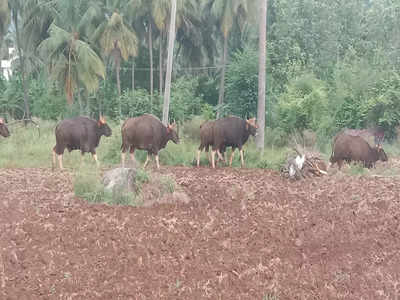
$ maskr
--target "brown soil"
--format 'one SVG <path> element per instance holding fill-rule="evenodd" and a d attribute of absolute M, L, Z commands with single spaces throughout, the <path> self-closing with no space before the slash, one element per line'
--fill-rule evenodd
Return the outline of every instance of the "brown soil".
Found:
<path fill-rule="evenodd" d="M 400 182 L 395 179 L 375 177 L 352 177 L 339 173 L 333 176 L 289 182 L 273 171 L 223 168 L 212 170 L 208 168 L 164 167 L 160 173 L 172 175 L 191 201 L 175 201 L 144 207 L 113 207 L 88 203 L 73 196 L 70 175 L 65 172 L 52 173 L 49 169 L 0 169 L 0 299 L 275 299 L 400 299 Z"/>

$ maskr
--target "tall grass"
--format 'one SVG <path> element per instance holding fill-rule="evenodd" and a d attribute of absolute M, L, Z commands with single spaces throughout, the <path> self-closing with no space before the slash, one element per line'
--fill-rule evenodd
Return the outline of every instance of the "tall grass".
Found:
<path fill-rule="evenodd" d="M 56 124 L 54 122 L 42 121 L 40 127 L 40 136 L 38 129 L 32 125 L 28 125 L 26 128 L 20 125 L 9 126 L 11 136 L 6 139 L 0 137 L 0 167 L 10 167 L 8 168 L 17 167 L 51 167 L 52 149 L 55 144 L 54 129 Z"/>

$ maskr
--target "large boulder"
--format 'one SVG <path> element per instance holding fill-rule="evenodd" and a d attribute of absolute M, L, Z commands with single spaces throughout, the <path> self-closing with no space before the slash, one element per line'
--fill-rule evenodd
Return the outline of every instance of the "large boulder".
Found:
<path fill-rule="evenodd" d="M 105 189 L 113 193 L 113 195 L 117 195 L 133 193 L 137 191 L 136 181 L 137 171 L 135 168 L 116 168 L 105 172 L 103 176 L 102 182 L 105 187 Z"/>

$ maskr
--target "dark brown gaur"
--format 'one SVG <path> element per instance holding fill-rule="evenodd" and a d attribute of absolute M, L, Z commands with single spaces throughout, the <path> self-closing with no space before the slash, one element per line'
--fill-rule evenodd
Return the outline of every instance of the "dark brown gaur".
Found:
<path fill-rule="evenodd" d="M 0 135 L 6 138 L 10 136 L 9 130 L 8 129 L 5 123 L 3 118 L 0 118 Z"/>
<path fill-rule="evenodd" d="M 176 124 L 168 124 L 166 127 L 156 116 L 149 114 L 145 114 L 138 117 L 127 119 L 123 124 L 121 128 L 122 139 L 121 152 L 121 158 L 122 166 L 125 167 L 125 154 L 129 149 L 132 161 L 135 161 L 134 152 L 136 149 L 147 150 L 147 158 L 144 167 L 146 167 L 150 159 L 150 155 L 154 155 L 156 160 L 157 168 L 159 168 L 159 161 L 158 152 L 165 147 L 169 140 L 172 140 L 175 144 L 179 143 L 179 138 L 176 129 Z"/>
<path fill-rule="evenodd" d="M 221 160 L 224 160 L 220 152 L 223 151 L 228 147 L 232 147 L 232 151 L 229 163 L 231 166 L 234 155 L 235 149 L 238 148 L 240 152 L 241 160 L 241 165 L 243 168 L 244 164 L 243 150 L 242 147 L 247 141 L 250 135 L 255 136 L 257 135 L 257 130 L 258 126 L 255 118 L 244 120 L 238 117 L 234 116 L 228 117 L 216 120 L 213 129 L 213 133 L 212 162 L 212 167 L 215 168 L 215 152 Z"/>
<path fill-rule="evenodd" d="M 367 141 L 368 141 L 370 137 L 373 137 L 374 141 L 376 147 L 381 146 L 384 140 L 385 133 L 383 128 L 380 126 L 370 128 L 366 129 L 356 129 L 344 128 L 339 131 L 334 137 L 332 146 L 338 137 L 342 135 L 342 134 L 346 134 L 352 136 L 359 136 L 363 138 Z"/>
<path fill-rule="evenodd" d="M 211 154 L 209 151 L 209 147 L 213 145 L 214 138 L 213 137 L 213 128 L 215 120 L 209 120 L 211 121 L 207 121 L 201 125 L 200 126 L 200 145 L 198 149 L 197 156 L 197 167 L 201 166 L 200 165 L 200 156 L 202 151 L 205 150 L 208 154 L 209 162 L 211 165 Z M 225 148 L 223 148 L 222 150 L 221 148 L 221 153 L 225 153 Z"/>
<path fill-rule="evenodd" d="M 96 149 L 99 144 L 102 135 L 107 137 L 111 136 L 112 132 L 110 128 L 106 123 L 105 118 L 101 116 L 98 121 L 84 117 L 78 117 L 61 121 L 56 127 L 55 132 L 56 140 L 56 144 L 53 150 L 53 169 L 56 164 L 56 156 L 58 156 L 59 165 L 62 170 L 63 166 L 62 160 L 64 151 L 66 148 L 70 152 L 73 150 L 80 150 L 82 155 L 87 152 L 91 153 L 98 166 L 99 164 L 96 153 Z"/>
<path fill-rule="evenodd" d="M 375 166 L 376 161 L 380 160 L 383 161 L 387 161 L 388 159 L 386 154 L 382 147 L 380 146 L 371 147 L 362 137 L 358 136 L 354 136 L 345 134 L 341 134 L 335 138 L 330 159 L 331 164 L 337 163 L 340 170 L 344 161 L 348 162 L 354 161 L 363 163 L 363 167 L 371 168 Z"/>

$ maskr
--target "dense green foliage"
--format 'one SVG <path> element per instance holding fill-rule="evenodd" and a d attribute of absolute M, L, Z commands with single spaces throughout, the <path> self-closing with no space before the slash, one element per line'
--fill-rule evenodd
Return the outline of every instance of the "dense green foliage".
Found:
<path fill-rule="evenodd" d="M 342 127 L 361 128 L 381 125 L 389 137 L 394 137 L 400 121 L 400 63 L 398 47 L 400 43 L 400 12 L 397 2 L 389 0 L 353 0 L 349 1 L 311 0 L 268 0 L 267 34 L 266 124 L 270 129 L 267 134 L 275 136 L 265 140 L 282 145 L 292 133 L 309 129 L 316 133 L 321 145 Z M 161 116 L 163 96 L 160 90 L 159 67 L 165 71 L 167 29 L 170 8 L 161 1 L 102 1 L 98 0 L 69 2 L 42 0 L 38 1 L 28 0 L 16 7 L 26 67 L 29 103 L 33 116 L 53 120 L 80 114 L 96 117 L 101 113 L 116 121 L 145 113 Z M 240 6 L 229 6 L 225 0 L 187 0 L 178 2 L 177 37 L 171 95 L 170 118 L 182 123 L 196 116 L 206 119 L 215 118 L 223 49 L 223 35 L 228 38 L 228 61 L 225 78 L 225 98 L 221 113 L 247 117 L 256 116 L 258 75 L 257 22 L 253 17 L 257 9 L 252 0 L 239 0 Z M 22 77 L 18 64 L 14 64 L 14 74 L 9 81 L 0 80 L 0 115 L 19 119 L 24 116 Z M 122 57 L 117 55 L 113 37 L 120 38 L 127 30 L 132 31 L 130 47 L 120 44 Z M 3 45 L 16 46 L 15 34 L 11 27 Z M 149 33 L 151 33 L 154 65 L 150 66 Z M 113 24 L 124 24 L 123 31 L 104 29 Z M 150 92 L 150 72 L 153 66 L 154 91 Z M 120 77 L 121 95 L 117 92 L 117 71 Z M 97 65 L 93 74 L 89 74 L 93 60 Z M 98 58 L 104 63 L 105 79 L 102 79 L 102 67 Z M 54 35 L 55 28 L 63 34 L 63 38 Z M 71 98 L 72 90 L 74 103 L 68 105 L 66 100 Z M 119 69 L 115 64 L 118 57 L 122 61 Z M 0 54 L 7 59 L 4 46 Z M 112 15 L 117 11 L 124 11 L 122 15 Z M 79 59 L 70 59 L 79 52 Z M 132 78 L 133 63 L 136 69 Z M 160 49 L 162 56 L 159 62 Z"/>

